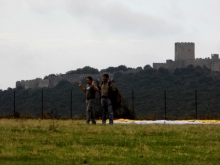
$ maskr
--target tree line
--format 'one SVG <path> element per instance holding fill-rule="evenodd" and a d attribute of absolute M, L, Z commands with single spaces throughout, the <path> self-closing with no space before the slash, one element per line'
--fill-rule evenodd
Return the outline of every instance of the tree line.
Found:
<path fill-rule="evenodd" d="M 117 86 L 123 96 L 122 107 L 115 112 L 117 118 L 132 118 L 132 89 L 134 92 L 134 107 L 136 118 L 143 119 L 163 119 L 164 111 L 164 90 L 166 90 L 166 98 L 167 118 L 172 119 L 190 119 L 195 117 L 195 89 L 198 94 L 198 118 L 216 118 L 220 117 L 219 109 L 220 109 L 220 72 L 213 72 L 205 67 L 195 67 L 191 65 L 185 68 L 178 68 L 173 71 L 170 71 L 164 68 L 161 68 L 157 70 L 148 65 L 145 66 L 140 72 L 136 73 L 124 74 L 118 71 L 124 70 L 125 71 L 131 69 L 122 65 L 118 67 L 110 67 L 104 70 L 107 72 L 115 72 L 114 77 Z M 44 92 L 44 112 L 45 117 L 51 117 L 55 111 L 57 117 L 69 118 L 71 109 L 70 105 L 70 94 L 72 90 L 72 107 L 74 117 L 83 118 L 85 115 L 85 96 L 79 89 L 77 83 L 73 84 L 66 81 L 61 81 L 55 88 L 29 89 L 26 90 L 21 87 L 14 89 L 8 88 L 10 89 L 4 91 L 0 90 L 0 115 L 3 116 L 11 115 L 13 111 L 13 103 L 14 99 L 13 95 L 13 91 L 16 90 L 16 110 L 21 116 L 38 117 L 40 116 L 42 105 L 42 89 Z M 79 74 L 92 74 L 100 72 L 92 67 L 85 67 L 83 68 L 68 72 L 65 74 L 72 74 L 73 72 Z M 100 117 L 100 96 L 97 92 L 96 103 L 96 111 L 97 117 Z"/>

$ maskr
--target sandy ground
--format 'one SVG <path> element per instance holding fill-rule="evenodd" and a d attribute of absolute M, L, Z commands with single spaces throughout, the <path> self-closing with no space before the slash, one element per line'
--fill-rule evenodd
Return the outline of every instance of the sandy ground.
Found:
<path fill-rule="evenodd" d="M 137 120 L 121 119 L 116 119 L 118 120 L 114 120 L 114 124 L 138 124 L 142 125 L 151 124 L 173 124 L 177 125 L 190 124 L 220 124 L 220 120 Z M 98 120 L 97 123 L 100 124 L 102 123 L 101 120 Z M 107 122 L 108 124 L 108 121 Z"/>

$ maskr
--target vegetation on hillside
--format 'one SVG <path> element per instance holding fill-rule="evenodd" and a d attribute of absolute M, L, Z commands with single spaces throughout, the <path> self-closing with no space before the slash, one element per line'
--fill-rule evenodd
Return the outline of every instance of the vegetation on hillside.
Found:
<path fill-rule="evenodd" d="M 125 65 L 121 65 L 117 67 L 109 67 L 105 69 L 103 69 L 99 72 L 105 72 L 112 73 L 122 71 L 127 71 L 132 70 L 135 68 L 126 67 Z"/>
<path fill-rule="evenodd" d="M 75 74 L 96 74 L 105 72 L 109 73 L 113 73 L 121 71 L 127 71 L 135 69 L 135 68 L 128 67 L 124 65 L 121 65 L 117 67 L 109 67 L 105 69 L 101 69 L 100 71 L 97 69 L 89 66 L 85 66 L 85 67 L 74 70 L 73 70 L 66 72 L 66 75 Z M 60 75 L 61 76 L 64 74 L 51 74 L 49 75 L 44 77 L 44 79 L 46 79 L 51 76 L 55 77 Z M 137 67 L 136 69 L 142 70 L 142 67 Z"/>
<path fill-rule="evenodd" d="M 212 72 L 208 69 L 204 67 L 194 67 L 190 65 L 186 68 L 177 69 L 173 72 L 169 72 L 166 68 L 161 68 L 158 70 L 153 69 L 149 67 L 139 73 L 133 74 L 124 75 L 120 73 L 115 74 L 118 87 L 126 98 L 131 98 L 131 90 L 134 89 L 135 103 L 135 110 L 137 118 L 159 119 L 163 119 L 165 112 L 165 99 L 164 92 L 166 89 L 166 101 L 167 119 L 178 119 L 195 118 L 196 103 L 195 96 L 195 91 L 197 91 L 197 102 L 198 118 L 216 118 L 220 117 L 220 111 L 219 113 L 220 105 L 220 72 Z"/>
<path fill-rule="evenodd" d="M 115 113 L 117 117 L 132 118 L 132 89 L 134 92 L 134 108 L 137 119 L 164 119 L 165 111 L 165 99 L 164 90 L 166 90 L 166 115 L 167 119 L 191 119 L 196 117 L 196 107 L 195 90 L 197 90 L 197 102 L 198 118 L 220 118 L 219 108 L 220 109 L 220 72 L 213 72 L 205 67 L 194 67 L 191 65 L 186 68 L 179 68 L 172 72 L 164 68 L 160 68 L 159 70 L 152 69 L 148 64 L 144 69 L 137 73 L 123 74 L 118 71 L 122 70 L 126 70 L 126 66 L 119 66 L 114 71 L 116 84 L 123 97 L 122 107 L 117 111 Z M 13 113 L 13 96 L 14 90 L 16 91 L 16 111 L 22 116 L 27 116 L 40 117 L 42 105 L 42 89 L 44 92 L 44 106 L 45 117 L 49 117 L 53 116 L 65 118 L 70 118 L 70 93 L 72 89 L 73 95 L 72 103 L 73 109 L 73 116 L 81 118 L 85 116 L 85 95 L 80 90 L 77 83 L 73 84 L 62 80 L 55 88 L 29 89 L 25 90 L 21 87 L 13 90 L 10 88 L 4 91 L 0 91 L 0 112 L 1 116 L 10 115 Z M 97 117 L 100 117 L 100 108 L 99 93 L 97 93 L 96 108 Z M 109 67 L 106 71 L 112 72 Z"/>
<path fill-rule="evenodd" d="M 99 72 L 99 70 L 88 66 L 85 67 L 81 69 L 74 70 L 66 72 L 66 74 L 98 74 Z"/>

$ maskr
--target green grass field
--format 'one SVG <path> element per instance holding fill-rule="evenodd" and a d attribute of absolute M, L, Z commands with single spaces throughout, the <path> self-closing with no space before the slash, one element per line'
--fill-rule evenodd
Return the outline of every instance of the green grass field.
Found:
<path fill-rule="evenodd" d="M 79 164 L 102 165 L 134 165 L 138 164 L 149 165 L 183 164 L 192 165 L 216 165 L 220 164 L 220 125 L 112 125 L 85 125 L 83 121 L 61 120 L 14 120 L 0 119 L 0 164 L 3 165 L 58 165 L 74 165 Z"/>

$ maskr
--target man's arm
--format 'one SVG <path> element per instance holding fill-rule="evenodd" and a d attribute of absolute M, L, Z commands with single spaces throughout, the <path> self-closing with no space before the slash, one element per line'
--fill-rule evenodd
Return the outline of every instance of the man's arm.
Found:
<path fill-rule="evenodd" d="M 100 89 L 96 86 L 94 81 L 93 80 L 92 85 L 94 89 L 94 90 L 98 92 L 99 90 Z"/>
<path fill-rule="evenodd" d="M 79 82 L 79 86 L 81 90 L 85 93 L 86 93 L 86 88 L 83 87 L 81 82 Z"/>

